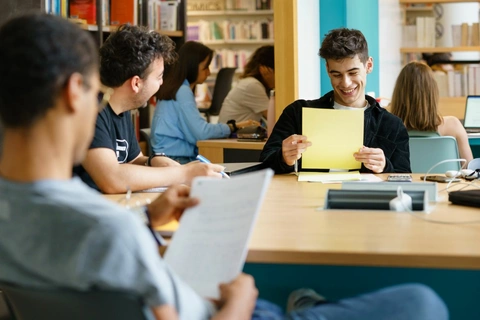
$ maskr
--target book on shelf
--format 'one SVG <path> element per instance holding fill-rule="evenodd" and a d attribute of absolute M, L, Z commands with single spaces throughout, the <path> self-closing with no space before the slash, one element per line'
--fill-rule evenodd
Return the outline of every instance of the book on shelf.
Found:
<path fill-rule="evenodd" d="M 88 24 L 96 24 L 96 0 L 69 0 L 69 13 L 71 18 L 82 19 L 86 20 Z"/>
<path fill-rule="evenodd" d="M 174 31 L 178 30 L 178 0 L 154 0 L 148 2 L 148 12 L 147 23 L 150 29 L 159 30 L 165 30 Z"/>
<path fill-rule="evenodd" d="M 431 17 L 416 17 L 416 37 L 417 47 L 435 47 L 435 18 Z"/>
<path fill-rule="evenodd" d="M 110 17 L 111 25 L 119 25 L 129 23 L 133 25 L 138 25 L 138 14 L 139 0 L 115 0 L 111 1 L 110 10 Z"/>

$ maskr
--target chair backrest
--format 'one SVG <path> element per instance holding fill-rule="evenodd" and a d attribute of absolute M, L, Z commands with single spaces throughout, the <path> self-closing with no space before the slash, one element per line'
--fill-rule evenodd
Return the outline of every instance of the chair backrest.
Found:
<path fill-rule="evenodd" d="M 232 87 L 232 83 L 236 68 L 223 68 L 219 70 L 216 78 L 212 98 L 211 105 L 207 112 L 211 115 L 219 115 L 223 102 Z"/>
<path fill-rule="evenodd" d="M 413 173 L 425 173 L 440 161 L 450 159 L 459 159 L 459 153 L 457 143 L 455 138 L 450 136 L 432 136 L 430 137 L 410 137 L 409 143 L 410 151 L 410 158 L 411 168 Z M 462 163 L 458 162 L 447 162 L 432 169 L 431 173 L 444 173 L 449 170 L 460 170 Z"/>
<path fill-rule="evenodd" d="M 118 320 L 146 320 L 153 319 L 153 315 L 144 312 L 144 306 L 140 298 L 134 294 L 122 292 L 94 291 L 85 292 L 63 289 L 39 289 L 27 288 L 0 282 L 0 291 L 2 291 L 14 319 L 21 320 L 61 320 L 65 319 L 74 320 L 82 320 L 86 319 L 93 320 L 115 319 Z"/>
<path fill-rule="evenodd" d="M 140 129 L 140 134 L 143 139 L 147 142 L 147 154 L 144 155 L 149 156 L 152 154 L 151 139 L 150 141 L 151 132 L 151 128 L 144 128 Z"/>

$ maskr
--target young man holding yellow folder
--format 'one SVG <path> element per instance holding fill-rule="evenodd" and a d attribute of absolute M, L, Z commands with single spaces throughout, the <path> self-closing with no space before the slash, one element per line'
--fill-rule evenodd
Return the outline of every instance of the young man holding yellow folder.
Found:
<path fill-rule="evenodd" d="M 319 55 L 326 60 L 326 66 L 331 82 L 333 90 L 317 100 L 298 100 L 286 107 L 275 126 L 271 135 L 262 152 L 260 160 L 264 162 L 278 173 L 285 173 L 292 172 L 297 161 L 301 161 L 302 153 L 313 144 L 302 133 L 302 111 L 303 107 L 342 110 L 348 109 L 355 110 L 364 109 L 364 129 L 363 146 L 351 156 L 363 164 L 359 172 L 381 173 L 400 172 L 404 173 L 411 172 L 409 157 L 409 139 L 407 131 L 400 119 L 384 110 L 372 97 L 365 95 L 366 77 L 373 69 L 373 59 L 368 54 L 368 46 L 365 38 L 359 30 L 342 28 L 332 30 L 328 33 L 322 43 Z M 324 139 L 336 139 L 332 136 L 325 136 Z M 339 123 L 343 120 L 338 118 Z"/>

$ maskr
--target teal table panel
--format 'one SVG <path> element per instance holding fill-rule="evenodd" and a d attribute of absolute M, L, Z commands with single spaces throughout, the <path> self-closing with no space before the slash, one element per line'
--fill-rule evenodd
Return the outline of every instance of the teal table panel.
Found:
<path fill-rule="evenodd" d="M 297 288 L 306 287 L 312 288 L 328 299 L 335 300 L 356 295 L 389 286 L 406 283 L 420 283 L 430 286 L 443 298 L 449 309 L 452 320 L 480 319 L 480 309 L 478 305 L 478 298 L 480 294 L 480 271 L 409 268 L 352 267 L 340 266 L 290 265 L 247 263 L 244 268 L 244 272 L 253 275 L 260 293 L 260 297 L 276 303 L 284 308 L 289 293 Z"/>
<path fill-rule="evenodd" d="M 472 150 L 473 156 L 475 158 L 480 158 L 480 136 L 478 137 L 473 137 L 475 138 L 469 137 L 469 143 Z"/>

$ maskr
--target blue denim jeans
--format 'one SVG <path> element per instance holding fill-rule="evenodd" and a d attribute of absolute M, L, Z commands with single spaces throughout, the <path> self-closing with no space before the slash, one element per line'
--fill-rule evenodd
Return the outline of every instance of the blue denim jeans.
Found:
<path fill-rule="evenodd" d="M 351 298 L 343 299 L 339 301 L 325 303 L 309 308 L 299 310 L 295 310 L 285 315 L 280 307 L 270 302 L 259 299 L 251 319 L 266 320 L 278 320 L 282 319 L 297 320 L 376 320 L 380 319 L 397 320 L 448 320 L 448 310 L 442 299 L 429 287 L 419 284 L 407 284 L 390 287 Z"/>

